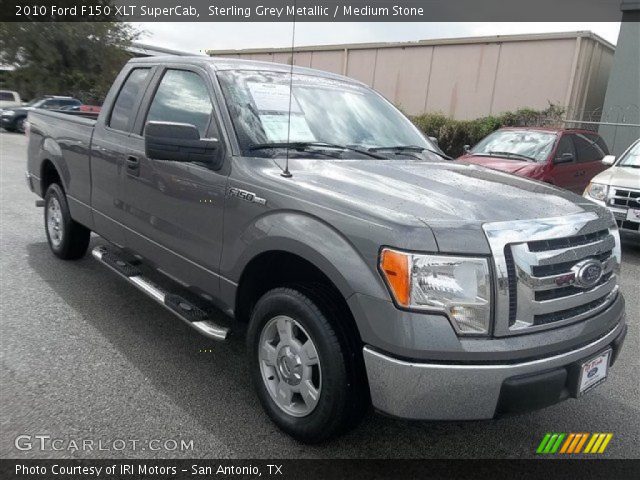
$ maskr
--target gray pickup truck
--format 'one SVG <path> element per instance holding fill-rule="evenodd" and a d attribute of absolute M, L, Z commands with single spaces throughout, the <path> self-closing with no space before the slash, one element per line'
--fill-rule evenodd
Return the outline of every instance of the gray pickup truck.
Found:
<path fill-rule="evenodd" d="M 382 96 L 353 79 L 308 69 L 245 60 L 177 57 L 130 60 L 117 78 L 97 120 L 35 109 L 28 118 L 28 186 L 43 200 L 46 236 L 54 254 L 65 260 L 84 256 L 93 231 L 106 241 L 92 249 L 93 256 L 205 336 L 223 341 L 232 332 L 246 332 L 251 377 L 264 409 L 279 427 L 302 442 L 319 442 L 354 426 L 372 404 L 376 410 L 397 417 L 426 420 L 487 419 L 538 408 L 584 394 L 605 380 L 621 349 L 626 331 L 624 300 L 617 286 L 622 249 L 612 213 L 584 198 L 538 182 L 476 166 L 449 162 L 428 138 Z"/>

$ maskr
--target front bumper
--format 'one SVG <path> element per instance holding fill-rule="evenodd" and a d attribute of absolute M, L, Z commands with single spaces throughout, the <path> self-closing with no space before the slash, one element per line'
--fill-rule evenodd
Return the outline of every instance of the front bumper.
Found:
<path fill-rule="evenodd" d="M 576 369 L 583 361 L 609 347 L 613 349 L 611 364 L 616 360 L 628 329 L 625 323 L 621 322 L 602 337 L 577 349 L 544 358 L 516 363 L 489 364 L 435 363 L 415 363 L 390 357 L 365 345 L 363 351 L 373 406 L 378 410 L 396 417 L 420 420 L 466 420 L 489 419 L 503 414 L 542 408 L 575 395 Z"/>

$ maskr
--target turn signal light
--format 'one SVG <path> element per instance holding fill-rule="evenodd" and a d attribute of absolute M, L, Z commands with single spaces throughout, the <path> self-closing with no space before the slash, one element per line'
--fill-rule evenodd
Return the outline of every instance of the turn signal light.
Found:
<path fill-rule="evenodd" d="M 410 288 L 409 261 L 409 256 L 400 252 L 387 249 L 383 249 L 381 253 L 380 263 L 380 267 L 397 303 L 402 306 L 409 307 Z"/>

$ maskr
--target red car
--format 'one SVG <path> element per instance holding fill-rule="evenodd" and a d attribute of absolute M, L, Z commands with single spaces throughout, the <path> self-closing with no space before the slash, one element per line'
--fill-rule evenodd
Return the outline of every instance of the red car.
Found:
<path fill-rule="evenodd" d="M 610 154 L 603 139 L 595 132 L 576 129 L 513 127 L 500 129 L 487 136 L 462 156 L 457 161 L 485 166 L 490 168 L 549 183 L 582 194 L 592 177 L 609 167 L 601 161 Z"/>

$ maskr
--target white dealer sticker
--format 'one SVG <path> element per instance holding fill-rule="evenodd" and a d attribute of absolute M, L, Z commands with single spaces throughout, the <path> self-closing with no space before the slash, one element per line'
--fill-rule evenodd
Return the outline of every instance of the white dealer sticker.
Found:
<path fill-rule="evenodd" d="M 610 349 L 582 364 L 581 369 L 579 385 L 579 394 L 582 395 L 602 382 L 606 379 L 611 351 Z"/>
<path fill-rule="evenodd" d="M 311 131 L 304 115 L 292 113 L 289 126 L 289 114 L 261 114 L 259 116 L 266 135 L 271 142 L 313 142 L 317 140 Z"/>
<path fill-rule="evenodd" d="M 640 209 L 637 209 L 629 208 L 626 215 L 626 220 L 637 222 L 640 222 Z"/>
<path fill-rule="evenodd" d="M 300 113 L 301 109 L 295 97 L 290 94 L 290 86 L 285 84 L 263 83 L 249 82 L 248 86 L 252 97 L 258 110 L 262 112 L 288 112 L 291 101 L 291 111 L 295 113 Z"/>

